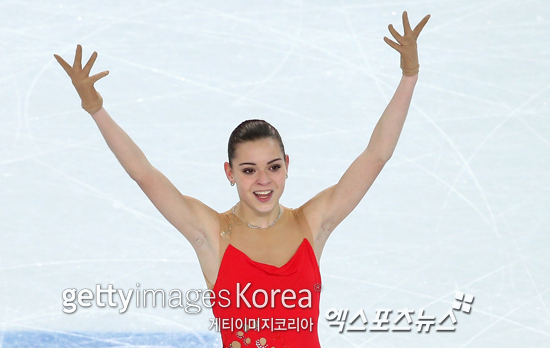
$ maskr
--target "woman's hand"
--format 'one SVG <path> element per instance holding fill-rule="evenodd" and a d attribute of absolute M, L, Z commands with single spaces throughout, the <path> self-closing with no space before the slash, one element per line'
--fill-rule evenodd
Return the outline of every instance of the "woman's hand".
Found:
<path fill-rule="evenodd" d="M 83 109 L 89 113 L 94 114 L 102 108 L 103 102 L 101 95 L 96 90 L 94 87 L 94 83 L 100 79 L 108 75 L 109 71 L 104 71 L 92 76 L 88 76 L 97 57 L 97 52 L 93 52 L 93 53 L 83 69 L 82 66 L 82 49 L 81 45 L 77 45 L 77 47 L 74 62 L 72 67 L 62 58 L 54 53 L 54 56 L 59 63 L 67 73 L 71 79 L 81 99 Z"/>
<path fill-rule="evenodd" d="M 430 17 L 430 15 L 425 16 L 416 27 L 412 31 L 409 22 L 406 10 L 403 14 L 403 19 L 404 35 L 402 36 L 395 30 L 392 24 L 389 25 L 389 31 L 398 43 L 395 42 L 386 37 L 383 38 L 385 42 L 401 54 L 401 67 L 405 76 L 413 76 L 418 74 L 419 70 L 418 54 L 416 41 L 420 33 Z"/>

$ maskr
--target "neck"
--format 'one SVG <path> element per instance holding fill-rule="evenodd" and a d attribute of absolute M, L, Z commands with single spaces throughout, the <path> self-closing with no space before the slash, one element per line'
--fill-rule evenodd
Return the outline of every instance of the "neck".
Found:
<path fill-rule="evenodd" d="M 249 207 L 240 200 L 235 207 L 235 213 L 239 219 L 248 224 L 254 226 L 262 228 L 267 228 L 276 221 L 280 212 L 282 215 L 282 206 L 281 208 L 278 202 L 270 211 L 265 212 L 261 212 L 253 209 Z"/>

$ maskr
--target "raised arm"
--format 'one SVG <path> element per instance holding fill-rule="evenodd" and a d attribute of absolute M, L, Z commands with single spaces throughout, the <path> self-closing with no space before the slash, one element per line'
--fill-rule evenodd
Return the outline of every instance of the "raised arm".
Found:
<path fill-rule="evenodd" d="M 107 144 L 128 174 L 140 187 L 163 216 L 187 238 L 196 250 L 204 270 L 204 263 L 216 262 L 209 259 L 217 257 L 216 244 L 211 242 L 217 234 L 219 229 L 218 216 L 216 212 L 196 199 L 182 195 L 172 183 L 159 171 L 151 165 L 144 154 L 123 129 L 114 121 L 103 107 L 103 100 L 94 87 L 94 83 L 109 73 L 107 71 L 89 76 L 92 67 L 97 57 L 97 52 L 93 54 L 83 69 L 81 64 L 82 52 L 82 47 L 78 44 L 73 65 L 72 67 L 58 55 L 54 56 L 70 77 L 82 101 L 82 107 L 90 114 L 100 130 Z"/>
<path fill-rule="evenodd" d="M 354 161 L 342 176 L 338 183 L 326 189 L 304 204 L 303 208 L 314 235 L 316 253 L 319 258 L 325 242 L 330 234 L 343 219 L 351 213 L 364 196 L 386 163 L 390 159 L 396 146 L 407 115 L 416 82 L 418 78 L 418 59 L 416 41 L 421 30 L 429 19 L 429 14 L 412 31 L 408 21 L 407 13 L 403 12 L 404 36 L 399 35 L 390 24 L 390 31 L 399 44 L 384 38 L 389 45 L 401 53 L 401 67 L 403 71 L 403 76 L 392 98 L 384 111 L 373 132 L 367 147 Z"/>

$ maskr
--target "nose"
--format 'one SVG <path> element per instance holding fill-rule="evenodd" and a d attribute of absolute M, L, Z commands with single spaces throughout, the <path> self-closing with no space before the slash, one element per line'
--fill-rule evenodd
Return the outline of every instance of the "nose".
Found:
<path fill-rule="evenodd" d="M 270 181 L 270 179 L 267 172 L 262 170 L 259 171 L 258 179 L 258 183 L 264 185 L 269 183 Z"/>

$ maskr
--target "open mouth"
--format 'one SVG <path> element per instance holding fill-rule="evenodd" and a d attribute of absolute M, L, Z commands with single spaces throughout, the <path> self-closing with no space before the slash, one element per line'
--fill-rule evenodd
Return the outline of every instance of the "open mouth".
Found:
<path fill-rule="evenodd" d="M 254 193 L 255 195 L 258 199 L 259 200 L 263 202 L 268 201 L 271 197 L 273 193 L 273 190 L 267 190 L 265 191 L 255 191 Z"/>

